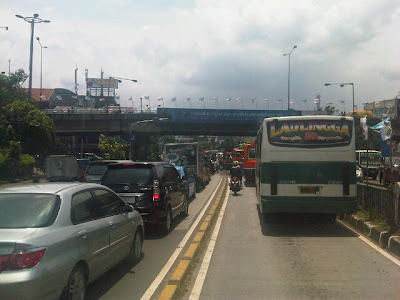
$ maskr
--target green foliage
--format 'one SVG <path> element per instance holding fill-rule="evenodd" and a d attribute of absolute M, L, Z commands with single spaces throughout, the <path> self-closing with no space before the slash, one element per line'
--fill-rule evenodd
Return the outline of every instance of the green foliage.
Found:
<path fill-rule="evenodd" d="M 127 143 L 119 143 L 117 142 L 115 137 L 111 137 L 101 134 L 99 140 L 99 148 L 102 152 L 105 159 L 117 159 L 122 160 L 126 159 L 126 156 L 125 151 L 127 147 Z"/>
<path fill-rule="evenodd" d="M 27 178 L 33 175 L 33 168 L 35 163 L 35 159 L 30 155 L 26 154 L 22 154 L 22 147 L 20 143 L 15 141 L 11 141 L 7 147 L 0 149 L 0 180 L 20 179 Z"/>
<path fill-rule="evenodd" d="M 55 143 L 55 127 L 52 119 L 40 111 L 34 103 L 28 102 L 26 93 L 22 87 L 28 76 L 21 68 L 8 76 L 4 75 L 0 75 L 0 178 L 11 180 L 19 178 L 25 178 L 32 175 L 35 162 L 34 156 L 38 155 L 42 160 L 51 151 L 52 147 Z"/>
<path fill-rule="evenodd" d="M 333 115 L 335 111 L 335 107 L 331 106 L 326 106 L 325 109 L 325 113 L 326 111 L 328 115 Z"/>
<path fill-rule="evenodd" d="M 27 100 L 27 95 L 24 90 L 22 86 L 28 77 L 28 75 L 21 68 L 14 73 L 12 73 L 8 76 L 4 75 L 0 75 L 0 108 L 16 100 Z"/>
<path fill-rule="evenodd" d="M 35 105 L 25 100 L 16 100 L 6 105 L 0 109 L 0 147 L 3 147 L 9 144 L 9 142 L 13 140 L 21 142 L 22 152 L 33 155 L 39 154 L 42 158 L 47 155 L 55 143 L 55 128 L 53 120 L 45 114 L 40 111 Z"/>

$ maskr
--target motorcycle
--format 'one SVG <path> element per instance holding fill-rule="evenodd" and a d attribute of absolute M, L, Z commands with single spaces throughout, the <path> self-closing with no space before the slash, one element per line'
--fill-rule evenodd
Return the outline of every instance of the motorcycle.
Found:
<path fill-rule="evenodd" d="M 232 190 L 233 191 L 235 196 L 237 195 L 237 191 L 238 193 L 241 189 L 241 186 L 238 178 L 234 176 L 235 177 L 232 177 L 230 184 L 230 190 Z"/>

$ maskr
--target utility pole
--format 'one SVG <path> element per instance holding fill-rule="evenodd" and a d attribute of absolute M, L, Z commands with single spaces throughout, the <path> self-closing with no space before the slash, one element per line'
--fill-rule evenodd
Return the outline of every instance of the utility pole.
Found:
<path fill-rule="evenodd" d="M 77 73 L 78 69 L 76 64 L 75 75 L 75 92 L 77 96 L 78 92 L 78 88 L 77 77 Z"/>
<path fill-rule="evenodd" d="M 10 77 L 10 71 L 11 73 L 10 69 L 11 70 L 10 66 L 11 62 L 11 59 L 8 60 L 9 64 L 9 70 L 8 74 Z"/>

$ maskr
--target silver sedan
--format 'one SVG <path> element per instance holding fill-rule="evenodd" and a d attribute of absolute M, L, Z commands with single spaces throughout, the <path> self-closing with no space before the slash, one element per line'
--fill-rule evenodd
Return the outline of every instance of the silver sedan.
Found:
<path fill-rule="evenodd" d="M 61 296 L 66 299 L 84 299 L 87 285 L 126 257 L 133 264 L 141 259 L 144 233 L 142 217 L 132 206 L 126 204 L 112 191 L 106 187 L 97 184 L 77 183 L 48 183 L 44 184 L 22 185 L 0 189 L 0 299 L 56 299 Z"/>

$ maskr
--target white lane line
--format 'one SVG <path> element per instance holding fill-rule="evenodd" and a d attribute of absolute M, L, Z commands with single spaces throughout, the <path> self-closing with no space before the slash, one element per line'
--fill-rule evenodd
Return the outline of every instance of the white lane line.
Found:
<path fill-rule="evenodd" d="M 171 268 L 180 253 L 185 246 L 188 240 L 198 224 L 205 213 L 215 195 L 219 188 L 223 179 L 221 178 L 216 188 L 206 204 L 193 224 L 171 256 L 160 272 L 146 291 L 141 298 L 141 300 L 149 300 L 157 289 L 167 273 Z"/>
<path fill-rule="evenodd" d="M 400 267 L 400 260 L 399 260 L 391 255 L 387 252 L 372 242 L 368 239 L 363 236 L 352 228 L 342 222 L 338 220 L 339 224 L 340 224 L 350 230 L 357 235 L 358 235 L 358 238 L 377 251 L 395 264 Z"/>
<path fill-rule="evenodd" d="M 228 202 L 229 196 L 229 190 L 227 190 L 223 205 L 221 208 L 217 221 L 215 226 L 208 246 L 200 269 L 194 285 L 192 291 L 190 295 L 189 300 L 199 300 L 202 289 L 207 273 L 215 246 L 224 214 Z"/>

